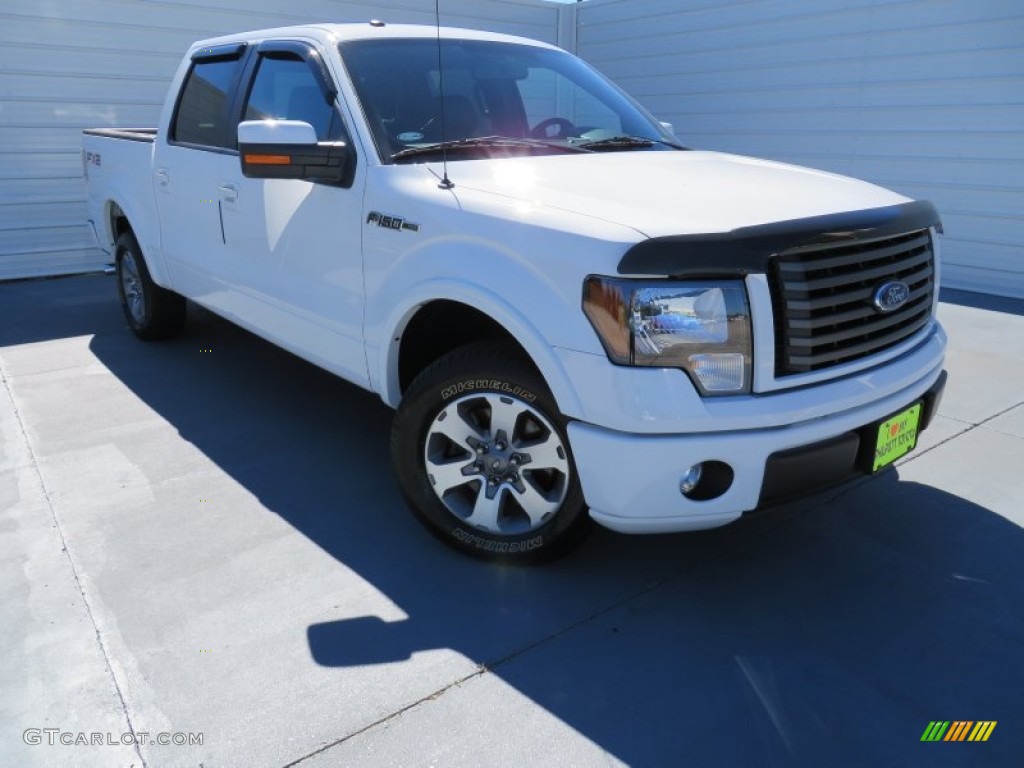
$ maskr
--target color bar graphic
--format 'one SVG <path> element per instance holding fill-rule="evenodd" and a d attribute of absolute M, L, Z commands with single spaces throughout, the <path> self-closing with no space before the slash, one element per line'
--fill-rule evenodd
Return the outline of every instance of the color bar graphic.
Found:
<path fill-rule="evenodd" d="M 987 741 L 998 721 L 979 721 L 968 738 L 968 741 Z"/>
<path fill-rule="evenodd" d="M 951 742 L 974 741 L 979 742 L 988 740 L 998 721 L 930 721 L 921 737 L 922 742 L 946 741 Z"/>
<path fill-rule="evenodd" d="M 970 721 L 954 721 L 951 726 L 944 739 L 944 741 L 962 741 L 966 736 L 969 729 L 974 723 Z"/>

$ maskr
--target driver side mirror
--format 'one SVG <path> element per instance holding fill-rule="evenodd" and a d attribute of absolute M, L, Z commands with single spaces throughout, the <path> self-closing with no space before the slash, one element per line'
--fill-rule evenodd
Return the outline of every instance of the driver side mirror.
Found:
<path fill-rule="evenodd" d="M 242 174 L 250 178 L 283 179 L 298 179 L 342 186 L 350 186 L 352 165 L 351 151 L 345 141 L 318 142 L 314 128 L 307 122 L 292 120 L 259 120 L 240 122 L 237 133 Z"/>

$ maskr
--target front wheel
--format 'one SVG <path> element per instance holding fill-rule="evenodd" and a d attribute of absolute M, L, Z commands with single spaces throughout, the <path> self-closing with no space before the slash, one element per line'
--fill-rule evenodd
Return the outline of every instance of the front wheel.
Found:
<path fill-rule="evenodd" d="M 457 350 L 436 361 L 413 382 L 396 415 L 391 438 L 392 461 L 399 485 L 411 508 L 433 533 L 450 545 L 480 558 L 524 562 L 550 558 L 564 553 L 580 542 L 591 526 L 565 431 L 565 423 L 542 379 L 513 350 L 480 343 Z"/>

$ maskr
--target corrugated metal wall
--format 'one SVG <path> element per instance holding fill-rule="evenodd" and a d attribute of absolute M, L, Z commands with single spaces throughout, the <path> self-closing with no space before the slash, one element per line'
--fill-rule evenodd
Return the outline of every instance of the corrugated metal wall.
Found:
<path fill-rule="evenodd" d="M 1024 4 L 1017 0 L 658 0 L 589 0 L 578 7 L 577 52 L 625 88 L 662 119 L 673 122 L 680 137 L 691 146 L 773 158 L 865 178 L 913 197 L 932 199 L 941 210 L 948 235 L 943 239 L 944 285 L 1024 298 Z"/>
<path fill-rule="evenodd" d="M 196 39 L 235 31 L 318 21 L 362 21 L 377 17 L 389 22 L 433 23 L 434 0 L 398 0 L 386 4 L 314 0 L 286 4 L 274 0 L 88 0 L 41 0 L 0 5 L 0 279 L 72 273 L 102 267 L 101 253 L 93 249 L 85 223 L 84 188 L 80 156 L 81 130 L 87 127 L 156 125 L 169 81 L 187 47 Z M 442 24 L 511 33 L 557 43 L 560 7 L 542 0 L 443 0 Z"/>

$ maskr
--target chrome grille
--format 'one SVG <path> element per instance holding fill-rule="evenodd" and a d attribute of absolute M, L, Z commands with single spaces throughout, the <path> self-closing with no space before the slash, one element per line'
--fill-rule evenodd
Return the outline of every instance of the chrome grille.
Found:
<path fill-rule="evenodd" d="M 925 326 L 931 317 L 935 279 L 933 252 L 929 230 L 925 229 L 905 234 L 877 239 L 793 248 L 774 257 L 769 268 L 769 275 L 775 321 L 776 377 L 818 370 L 867 356 L 897 344 Z M 895 310 L 882 314 L 873 304 L 874 293 L 882 283 L 898 279 L 910 287 L 909 299 Z"/>

